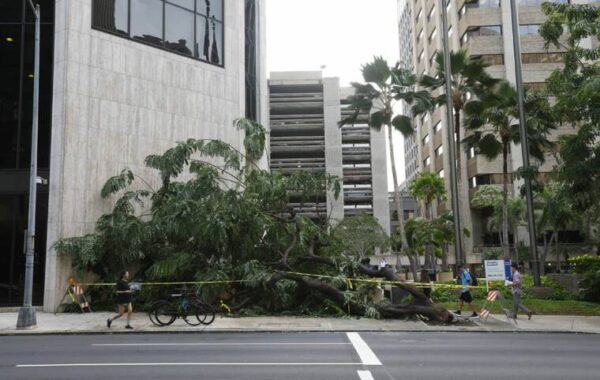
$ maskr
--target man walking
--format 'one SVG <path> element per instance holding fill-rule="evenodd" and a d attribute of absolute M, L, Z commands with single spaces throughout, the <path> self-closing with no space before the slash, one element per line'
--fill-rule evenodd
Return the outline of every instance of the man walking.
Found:
<path fill-rule="evenodd" d="M 512 283 L 507 284 L 512 288 L 514 316 L 516 320 L 518 310 L 520 309 L 527 314 L 529 321 L 532 316 L 532 312 L 523 305 L 521 300 L 522 296 L 522 276 L 518 270 L 518 264 L 513 262 L 511 265 L 511 270 L 513 278 Z"/>
<path fill-rule="evenodd" d="M 131 294 L 132 292 L 130 288 L 129 281 L 129 271 L 123 271 L 120 276 L 119 280 L 116 284 L 116 299 L 118 307 L 118 315 L 112 318 L 107 319 L 107 327 L 110 328 L 113 321 L 123 316 L 127 310 L 127 323 L 125 327 L 127 329 L 133 329 L 130 323 L 132 312 Z"/>
<path fill-rule="evenodd" d="M 473 298 L 469 288 L 470 285 L 472 285 L 472 279 L 469 273 L 462 264 L 459 268 L 459 274 L 458 279 L 461 285 L 463 285 L 459 299 L 459 309 L 454 312 L 460 316 L 465 302 L 467 303 L 472 311 L 471 317 L 477 317 L 478 315 L 472 303 Z"/>

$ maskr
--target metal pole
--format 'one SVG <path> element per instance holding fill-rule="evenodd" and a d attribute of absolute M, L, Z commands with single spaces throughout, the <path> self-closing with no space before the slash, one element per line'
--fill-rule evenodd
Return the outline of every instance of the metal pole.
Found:
<path fill-rule="evenodd" d="M 456 170 L 455 129 L 461 126 L 454 126 L 451 73 L 450 53 L 448 35 L 448 25 L 446 5 L 446 0 L 440 0 L 440 11 L 442 18 L 442 37 L 444 60 L 446 107 L 446 113 L 448 128 L 448 138 L 449 174 L 451 201 L 454 219 L 454 230 L 455 238 L 454 245 L 457 262 L 457 264 L 465 264 L 466 258 L 461 249 L 462 242 L 458 192 L 458 186 Z"/>
<path fill-rule="evenodd" d="M 35 31 L 34 81 L 32 126 L 32 133 L 31 152 L 30 173 L 28 227 L 26 234 L 25 271 L 24 298 L 23 305 L 19 310 L 17 324 L 17 329 L 31 328 L 37 325 L 35 310 L 32 305 L 33 281 L 35 238 L 36 203 L 37 169 L 38 118 L 39 98 L 39 79 L 40 75 L 39 71 L 40 31 L 40 9 L 39 5 L 33 6 L 33 3 L 29 0 L 29 3 L 32 8 L 36 18 Z"/>
<path fill-rule="evenodd" d="M 530 165 L 529 158 L 529 144 L 526 123 L 525 124 L 526 116 L 524 106 L 524 94 L 522 74 L 522 69 L 520 45 L 518 17 L 518 9 L 514 0 L 510 0 L 511 10 L 512 31 L 515 69 L 516 85 L 518 101 L 520 135 L 523 160 L 523 167 L 528 169 Z M 536 237 L 537 237 L 535 225 L 531 179 L 525 176 L 524 181 L 525 185 L 527 209 L 530 249 L 533 265 L 534 286 L 541 286 L 539 261 L 538 257 Z"/>

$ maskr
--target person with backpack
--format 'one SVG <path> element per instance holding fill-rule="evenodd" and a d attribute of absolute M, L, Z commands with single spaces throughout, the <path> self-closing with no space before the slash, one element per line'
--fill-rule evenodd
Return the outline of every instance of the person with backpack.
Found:
<path fill-rule="evenodd" d="M 455 311 L 455 314 L 461 315 L 465 301 L 469 306 L 472 311 L 471 317 L 479 317 L 474 306 L 472 303 L 473 299 L 472 295 L 470 291 L 469 286 L 473 286 L 473 279 L 470 274 L 468 270 L 465 269 L 463 265 L 459 265 L 459 274 L 457 280 L 458 285 L 463 285 L 459 299 L 459 309 Z"/>

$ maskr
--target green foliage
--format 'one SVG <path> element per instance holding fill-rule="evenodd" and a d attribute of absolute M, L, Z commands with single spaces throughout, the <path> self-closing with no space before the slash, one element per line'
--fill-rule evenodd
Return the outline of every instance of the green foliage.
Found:
<path fill-rule="evenodd" d="M 340 243 L 343 248 L 343 253 L 356 261 L 375 254 L 377 250 L 381 252 L 385 252 L 389 248 L 390 244 L 389 238 L 377 220 L 371 215 L 362 213 L 355 216 L 347 217 L 338 225 L 334 228 L 332 234 Z"/>
<path fill-rule="evenodd" d="M 553 45 L 566 49 L 564 67 L 554 71 L 546 81 L 547 93 L 554 98 L 553 111 L 560 122 L 573 128 L 574 134 L 563 137 L 560 142 L 560 149 L 558 173 L 559 180 L 565 184 L 574 207 L 581 213 L 600 204 L 600 146 L 597 142 L 600 135 L 600 65 L 600 47 L 584 43 L 587 38 L 598 38 L 600 27 L 600 11 L 596 5 L 572 4 L 554 4 L 546 3 L 541 7 L 547 16 L 547 20 L 540 28 L 540 33 L 546 42 L 546 46 Z"/>
<path fill-rule="evenodd" d="M 584 255 L 578 256 L 570 259 L 570 262 L 573 266 L 573 271 L 579 274 L 583 274 L 591 272 L 596 272 L 600 270 L 600 256 L 586 254 Z"/>
<path fill-rule="evenodd" d="M 600 302 L 600 269 L 595 271 L 590 271 L 585 274 L 583 279 L 579 282 L 580 292 L 580 296 L 583 300 L 596 302 Z"/>

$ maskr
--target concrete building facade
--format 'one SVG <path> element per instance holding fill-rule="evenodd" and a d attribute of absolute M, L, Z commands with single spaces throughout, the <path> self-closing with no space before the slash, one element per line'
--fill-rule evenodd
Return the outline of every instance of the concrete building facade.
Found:
<path fill-rule="evenodd" d="M 400 22 L 406 22 L 407 9 L 411 9 L 412 16 L 408 22 L 411 26 L 402 26 L 401 29 L 412 31 L 412 47 L 408 48 L 405 42 L 401 42 L 401 56 L 412 54 L 413 73 L 435 75 L 435 55 L 442 50 L 442 32 L 448 36 L 451 50 L 466 49 L 472 57 L 478 57 L 489 64 L 488 72 L 493 76 L 515 83 L 515 74 L 510 5 L 509 1 L 491 0 L 469 0 L 447 1 L 445 9 L 440 10 L 440 1 L 424 0 L 399 0 L 399 9 L 405 10 L 400 16 Z M 491 161 L 476 155 L 473 151 L 465 152 L 461 145 L 459 150 L 461 166 L 458 170 L 460 214 L 463 226 L 471 230 L 471 236 L 465 239 L 464 247 L 467 255 L 467 262 L 478 262 L 482 253 L 490 247 L 499 246 L 496 235 L 487 230 L 488 215 L 470 207 L 470 200 L 480 185 L 502 185 L 502 158 Z M 534 89 L 543 88 L 544 82 L 552 71 L 563 66 L 562 50 L 552 47 L 545 49 L 543 40 L 538 33 L 539 25 L 546 20 L 539 4 L 547 0 L 518 0 L 523 77 L 525 85 Z M 410 165 L 412 152 L 416 150 L 418 170 L 434 171 L 446 179 L 446 189 L 450 191 L 447 175 L 449 162 L 447 156 L 447 125 L 445 109 L 440 107 L 434 112 L 415 119 L 416 134 L 405 142 L 406 164 L 413 170 Z M 513 172 L 523 164 L 519 146 L 512 146 L 508 171 Z M 547 160 L 540 168 L 541 173 L 551 171 L 555 161 L 549 155 Z M 447 11 L 449 30 L 442 31 L 440 11 Z M 450 207 L 449 201 L 438 205 L 436 212 L 441 212 Z M 559 128 L 553 139 L 568 131 Z M 520 183 L 513 183 L 512 192 L 517 193 Z M 554 0 L 553 2 L 565 3 L 569 0 Z M 464 129 L 461 125 L 461 138 L 465 136 Z M 589 2 L 573 0 L 573 4 Z M 406 40 L 406 36 L 400 36 L 401 41 Z"/>
<path fill-rule="evenodd" d="M 251 0 L 58 0 L 42 2 L 42 14 L 51 17 L 53 29 L 42 32 L 42 43 L 50 44 L 52 53 L 44 63 L 48 70 L 41 79 L 52 84 L 41 95 L 43 101 L 51 102 L 42 129 L 48 131 L 49 139 L 40 142 L 48 157 L 47 220 L 39 220 L 45 239 L 39 243 L 36 260 L 45 262 L 42 276 L 36 282 L 36 304 L 43 302 L 45 310 L 52 310 L 64 293 L 67 278 L 72 274 L 69 258 L 51 248 L 57 239 L 91 233 L 99 216 L 111 209 L 112 199 L 100 199 L 100 189 L 106 180 L 127 167 L 154 186 L 160 182 L 154 173 L 143 165 L 146 155 L 162 152 L 186 138 L 220 139 L 239 148 L 243 147 L 243 135 L 231 126 L 235 119 L 246 115 L 268 126 L 266 89 L 263 0 Z"/>
<path fill-rule="evenodd" d="M 374 215 L 386 232 L 390 232 L 389 207 L 387 194 L 387 179 L 386 142 L 384 132 L 370 129 L 367 124 L 367 117 L 362 118 L 354 125 L 338 126 L 338 122 L 350 112 L 348 98 L 353 92 L 352 88 L 341 88 L 337 78 L 323 78 L 320 71 L 309 72 L 272 72 L 269 78 L 271 147 L 270 166 L 272 170 L 281 170 L 285 175 L 301 170 L 313 173 L 327 173 L 343 179 L 343 192 L 336 200 L 331 192 L 311 202 L 295 202 L 291 205 L 298 212 L 323 221 L 329 218 L 334 225 L 345 217 L 364 212 Z"/>

